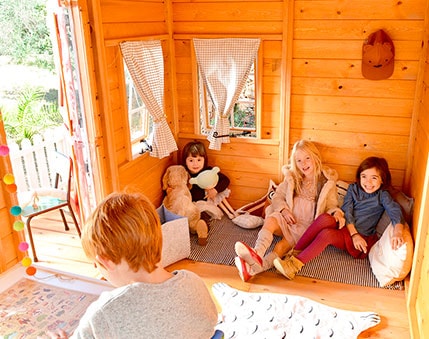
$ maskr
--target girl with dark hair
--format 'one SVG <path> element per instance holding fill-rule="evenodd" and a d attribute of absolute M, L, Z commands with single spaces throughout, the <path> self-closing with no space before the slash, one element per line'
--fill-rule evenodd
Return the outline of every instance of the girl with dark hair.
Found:
<path fill-rule="evenodd" d="M 287 279 L 293 279 L 303 266 L 318 255 L 329 245 L 346 251 L 355 258 L 366 258 L 373 245 L 377 242 L 378 238 L 376 231 L 376 226 L 385 210 L 395 228 L 391 244 L 393 250 L 397 249 L 404 243 L 403 234 L 402 213 L 399 204 L 395 202 L 387 190 L 391 183 L 391 175 L 385 158 L 369 157 L 360 164 L 356 173 L 356 182 L 349 185 L 342 207 L 346 221 L 346 227 L 329 224 L 312 224 L 305 232 L 297 243 L 291 256 L 283 260 L 278 258 L 274 261 L 274 265 Z"/>
<path fill-rule="evenodd" d="M 193 184 L 190 190 L 192 197 L 192 201 L 210 200 L 215 205 L 220 207 L 228 216 L 231 220 L 235 216 L 235 212 L 226 199 L 230 194 L 230 190 L 228 187 L 230 183 L 229 177 L 219 171 L 217 174 L 219 178 L 217 184 L 213 187 L 208 189 L 204 189 L 195 184 Z M 182 152 L 182 166 L 184 166 L 190 175 L 191 178 L 195 178 L 203 171 L 213 169 L 208 164 L 208 157 L 207 152 L 203 143 L 199 141 L 192 141 L 185 145 Z"/>

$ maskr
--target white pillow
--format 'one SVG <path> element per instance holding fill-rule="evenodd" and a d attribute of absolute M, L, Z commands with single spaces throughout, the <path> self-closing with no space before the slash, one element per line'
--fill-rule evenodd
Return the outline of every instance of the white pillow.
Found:
<path fill-rule="evenodd" d="M 188 218 L 179 216 L 170 211 L 162 204 L 157 210 L 160 219 L 162 230 L 162 247 L 161 266 L 165 267 L 186 258 L 190 255 L 190 239 Z"/>
<path fill-rule="evenodd" d="M 394 228 L 390 222 L 382 236 L 371 249 L 368 256 L 372 270 L 378 281 L 381 287 L 387 286 L 397 281 L 403 280 L 408 274 L 411 268 L 413 252 L 413 244 L 409 228 L 407 224 L 404 225 L 403 235 L 404 239 L 404 243 L 398 250 L 393 250 L 391 246 L 391 241 L 393 234 Z"/>
<path fill-rule="evenodd" d="M 248 229 L 253 229 L 263 225 L 264 221 L 265 220 L 261 217 L 249 214 L 242 214 L 232 219 L 232 222 L 237 225 L 243 228 Z"/>

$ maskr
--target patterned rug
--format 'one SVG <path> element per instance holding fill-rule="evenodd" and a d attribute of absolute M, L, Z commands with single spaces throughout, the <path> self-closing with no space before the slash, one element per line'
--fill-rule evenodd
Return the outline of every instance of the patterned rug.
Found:
<path fill-rule="evenodd" d="M 330 246 L 317 257 L 305 265 L 298 275 L 321 280 L 371 287 L 381 288 L 375 276 L 372 272 L 368 259 L 355 259 L 347 253 L 332 246 Z M 195 261 L 234 266 L 234 260 L 235 256 L 234 245 L 236 241 L 242 241 L 252 246 L 254 245 L 260 228 L 254 229 L 244 229 L 236 225 L 224 215 L 223 219 L 211 221 L 208 238 L 208 244 L 200 247 L 197 243 L 197 235 L 191 235 L 191 252 L 188 258 Z M 398 290 L 403 290 L 404 286 L 403 282 L 397 282 L 384 288 Z M 270 252 L 279 238 L 275 237 L 275 239 L 269 250 Z M 276 271 L 273 267 L 272 271 Z"/>
<path fill-rule="evenodd" d="M 265 292 L 258 293 L 246 292 L 235 289 L 224 283 L 217 283 L 212 286 L 213 293 L 222 310 L 216 329 L 223 332 L 225 338 L 243 338 L 248 339 L 253 338 L 257 339 L 262 338 L 340 338 L 345 339 L 357 338 L 361 332 L 380 323 L 380 316 L 374 312 L 357 312 L 331 307 L 300 296 Z"/>

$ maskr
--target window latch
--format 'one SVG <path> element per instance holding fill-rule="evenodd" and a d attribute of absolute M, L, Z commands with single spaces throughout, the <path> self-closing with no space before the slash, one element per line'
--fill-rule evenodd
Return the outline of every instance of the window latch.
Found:
<path fill-rule="evenodd" d="M 240 133 L 232 133 L 224 135 L 218 135 L 218 132 L 214 132 L 213 135 L 214 138 L 231 137 L 243 136 L 247 135 L 251 133 L 250 131 L 243 131 Z"/>

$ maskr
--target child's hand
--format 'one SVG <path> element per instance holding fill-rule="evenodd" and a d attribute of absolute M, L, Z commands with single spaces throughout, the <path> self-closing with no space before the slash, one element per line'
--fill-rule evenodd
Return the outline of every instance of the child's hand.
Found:
<path fill-rule="evenodd" d="M 296 223 L 295 219 L 291 211 L 287 208 L 283 208 L 281 211 L 282 216 L 283 216 L 288 224 L 292 225 Z"/>
<path fill-rule="evenodd" d="M 392 235 L 391 244 L 393 250 L 396 250 L 401 247 L 404 242 L 403 233 L 403 224 L 396 224 L 394 228 L 393 237 Z"/>
<path fill-rule="evenodd" d="M 215 188 L 210 188 L 212 189 L 206 189 L 206 198 L 210 199 L 214 199 L 216 196 L 218 192 L 217 191 Z"/>
<path fill-rule="evenodd" d="M 338 228 L 340 229 L 344 227 L 345 225 L 345 219 L 342 213 L 338 211 L 335 211 L 333 215 L 333 216 L 338 224 L 339 226 Z"/>
<path fill-rule="evenodd" d="M 355 249 L 359 250 L 366 254 L 367 252 L 367 243 L 363 237 L 359 234 L 357 232 L 352 238 L 352 239 Z"/>

